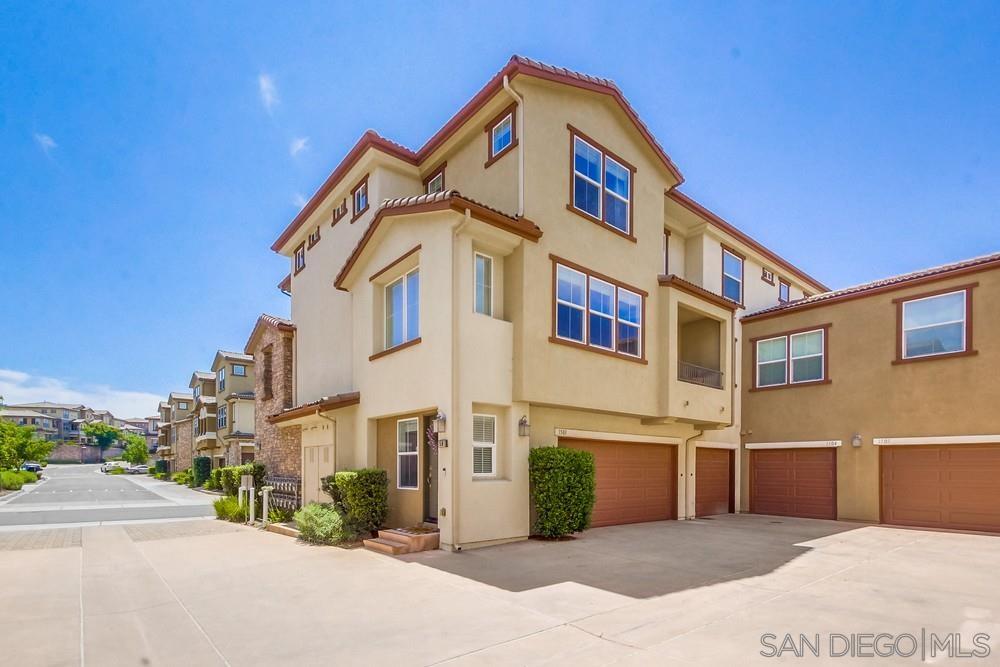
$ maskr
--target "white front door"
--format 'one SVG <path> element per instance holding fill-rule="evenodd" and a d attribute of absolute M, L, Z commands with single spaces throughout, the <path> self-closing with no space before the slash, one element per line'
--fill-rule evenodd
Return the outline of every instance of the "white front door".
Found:
<path fill-rule="evenodd" d="M 335 470 L 333 450 L 333 445 L 321 445 L 303 447 L 303 473 L 302 484 L 303 504 L 314 502 L 326 503 L 332 500 L 322 489 L 322 480 L 326 477 L 332 475 Z"/>

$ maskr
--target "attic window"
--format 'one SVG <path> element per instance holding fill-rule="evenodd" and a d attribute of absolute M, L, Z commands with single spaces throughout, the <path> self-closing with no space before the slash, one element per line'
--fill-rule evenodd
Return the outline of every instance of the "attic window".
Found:
<path fill-rule="evenodd" d="M 518 144 L 517 130 L 515 117 L 517 106 L 515 102 L 502 111 L 486 125 L 485 130 L 487 138 L 487 154 L 488 158 L 484 166 L 489 167 Z"/>
<path fill-rule="evenodd" d="M 427 178 L 424 179 L 425 190 L 426 194 L 432 194 L 444 191 L 445 187 L 445 175 L 444 175 L 446 163 L 441 165 L 429 174 Z"/>
<path fill-rule="evenodd" d="M 353 213 L 352 222 L 356 221 L 369 207 L 368 180 L 367 173 L 362 180 L 352 191 L 353 209 Z"/>
<path fill-rule="evenodd" d="M 296 248 L 294 252 L 293 263 L 294 273 L 297 274 L 301 272 L 306 266 L 305 257 L 305 244 L 303 243 Z"/>

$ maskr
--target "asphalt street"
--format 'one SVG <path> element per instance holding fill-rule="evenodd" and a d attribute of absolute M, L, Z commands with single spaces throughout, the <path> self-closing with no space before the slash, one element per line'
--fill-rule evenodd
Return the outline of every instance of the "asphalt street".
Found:
<path fill-rule="evenodd" d="M 20 493 L 0 498 L 0 526 L 50 525 L 212 516 L 213 496 L 189 489 L 170 482 L 159 481 L 145 475 L 107 475 L 100 472 L 98 465 L 53 465 L 46 468 L 40 483 L 25 486 Z"/>

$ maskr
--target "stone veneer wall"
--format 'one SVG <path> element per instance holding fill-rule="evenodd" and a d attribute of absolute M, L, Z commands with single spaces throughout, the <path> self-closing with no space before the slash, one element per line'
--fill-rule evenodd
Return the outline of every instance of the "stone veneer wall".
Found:
<path fill-rule="evenodd" d="M 280 428 L 268 421 L 268 417 L 293 406 L 293 333 L 267 325 L 253 352 L 255 367 L 255 437 L 257 444 L 256 459 L 264 464 L 269 475 L 287 477 L 301 477 L 301 427 L 296 426 Z M 265 351 L 271 349 L 271 397 L 266 390 Z"/>
<path fill-rule="evenodd" d="M 192 467 L 193 463 L 193 420 L 188 420 L 172 425 L 177 431 L 177 441 L 174 447 L 175 456 L 172 465 L 172 472 L 179 472 Z"/>

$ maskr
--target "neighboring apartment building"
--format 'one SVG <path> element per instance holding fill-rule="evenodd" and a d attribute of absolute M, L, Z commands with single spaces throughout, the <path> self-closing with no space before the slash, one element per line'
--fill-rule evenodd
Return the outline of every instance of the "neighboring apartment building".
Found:
<path fill-rule="evenodd" d="M 224 451 L 218 438 L 217 427 L 217 407 L 215 374 L 209 371 L 194 371 L 189 384 L 194 400 L 192 431 L 195 452 L 192 456 L 206 456 L 211 458 L 213 467 L 217 467 L 224 459 Z"/>
<path fill-rule="evenodd" d="M 1000 253 L 830 292 L 744 316 L 743 390 L 745 443 L 743 497 L 752 512 L 945 528 L 996 531 L 1000 529 Z"/>
<path fill-rule="evenodd" d="M 594 526 L 738 511 L 740 402 L 735 370 L 740 368 L 740 314 L 825 291 L 826 287 L 677 190 L 683 177 L 614 83 L 515 57 L 417 152 L 367 132 L 271 247 L 289 258 L 292 272 L 280 287 L 290 293 L 295 346 L 293 406 L 261 416 L 301 443 L 303 501 L 323 499 L 319 481 L 333 470 L 377 465 L 390 473 L 390 525 L 437 522 L 444 548 L 480 546 L 529 536 L 528 451 L 533 446 L 561 446 L 591 450 L 596 456 L 598 493 Z"/>
<path fill-rule="evenodd" d="M 160 434 L 157 451 L 158 456 L 168 462 L 171 472 L 178 472 L 191 467 L 193 459 L 193 433 L 194 395 L 171 391 L 166 402 L 160 402 Z"/>
<path fill-rule="evenodd" d="M 122 429 L 140 436 L 146 440 L 147 448 L 151 453 L 155 452 L 157 446 L 159 427 L 159 415 L 140 418 L 136 417 L 123 419 L 124 425 Z"/>
<path fill-rule="evenodd" d="M 255 407 L 255 458 L 264 464 L 269 477 L 301 478 L 301 427 L 295 426 L 280 429 L 268 418 L 294 406 L 294 382 L 293 378 L 295 325 L 290 321 L 263 313 L 258 319 L 243 351 L 252 358 L 255 371 L 254 391 Z"/>
<path fill-rule="evenodd" d="M 218 350 L 212 365 L 216 394 L 216 453 L 221 448 L 222 456 L 216 454 L 213 460 L 213 468 L 244 463 L 254 460 L 255 405 L 254 400 L 254 360 L 252 356 L 242 353 Z"/>
<path fill-rule="evenodd" d="M 22 426 L 30 426 L 34 428 L 36 437 L 47 440 L 56 440 L 59 432 L 53 418 L 39 411 L 20 406 L 0 407 L 0 419 Z"/>

